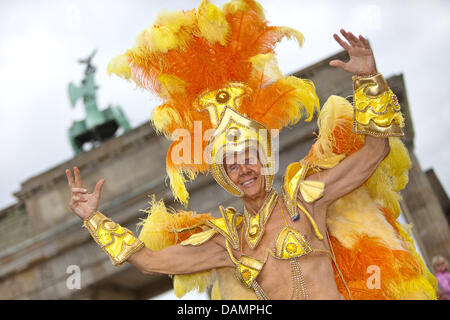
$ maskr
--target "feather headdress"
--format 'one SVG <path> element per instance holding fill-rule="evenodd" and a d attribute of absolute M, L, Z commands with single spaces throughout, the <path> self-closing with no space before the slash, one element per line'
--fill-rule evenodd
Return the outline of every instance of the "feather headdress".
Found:
<path fill-rule="evenodd" d="M 252 0 L 233 0 L 225 4 L 222 9 L 204 0 L 197 9 L 178 12 L 161 12 L 153 25 L 141 32 L 138 36 L 134 47 L 113 59 L 108 66 L 108 72 L 129 80 L 161 97 L 164 103 L 154 109 L 151 118 L 153 124 L 157 131 L 173 140 L 167 154 L 166 167 L 172 190 L 176 199 L 187 205 L 188 195 L 184 182 L 195 179 L 198 173 L 208 171 L 209 166 L 202 157 L 195 159 L 194 150 L 189 154 L 183 154 L 183 161 L 174 161 L 172 156 L 180 146 L 182 139 L 174 140 L 174 133 L 178 129 L 185 129 L 194 140 L 195 122 L 199 120 L 202 124 L 200 130 L 202 135 L 209 129 L 215 129 L 216 125 L 204 111 L 198 109 L 198 97 L 210 91 L 219 90 L 231 83 L 240 83 L 245 85 L 245 91 L 239 103 L 234 106 L 236 112 L 261 124 L 268 129 L 281 129 L 285 126 L 295 124 L 304 116 L 306 121 L 311 120 L 315 109 L 319 109 L 319 102 L 312 81 L 291 77 L 284 77 L 278 67 L 274 50 L 276 44 L 284 38 L 294 38 L 301 47 L 305 38 L 300 32 L 290 28 L 269 26 L 260 4 Z M 202 140 L 201 151 L 205 150 L 208 141 Z"/>

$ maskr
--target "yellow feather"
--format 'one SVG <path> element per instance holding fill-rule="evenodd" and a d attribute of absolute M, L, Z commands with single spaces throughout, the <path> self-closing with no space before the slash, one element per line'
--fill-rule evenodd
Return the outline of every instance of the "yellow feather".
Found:
<path fill-rule="evenodd" d="M 169 212 L 162 200 L 156 201 L 155 197 L 153 194 L 149 203 L 149 208 L 141 211 L 147 213 L 148 215 L 146 219 L 142 219 L 137 225 L 138 227 L 142 227 L 139 237 L 144 243 L 147 248 L 153 251 L 158 251 L 174 244 L 174 238 L 169 236 L 168 230 L 172 229 L 176 229 L 176 220 L 173 209 Z M 195 290 L 202 292 L 212 285 L 213 280 L 211 269 L 206 271 L 183 275 L 175 275 L 174 280 L 174 292 L 176 296 L 180 298 L 190 291 Z M 194 213 L 178 211 L 180 213 L 186 215 L 189 219 L 189 215 Z"/>
<path fill-rule="evenodd" d="M 175 11 L 171 12 L 167 10 L 163 10 L 158 13 L 156 20 L 153 25 L 158 26 L 164 25 L 171 29 L 174 32 L 178 32 L 182 28 L 192 28 L 195 24 L 195 18 L 193 14 L 189 12 Z"/>
<path fill-rule="evenodd" d="M 185 82 L 181 79 L 174 75 L 165 74 L 161 74 L 157 79 L 161 89 L 160 96 L 164 99 L 165 99 L 169 100 L 174 93 L 181 93 L 185 92 Z"/>
<path fill-rule="evenodd" d="M 165 10 L 160 12 L 156 21 L 154 24 L 140 33 L 137 39 L 137 47 L 141 46 L 145 47 L 154 52 L 166 52 L 169 50 L 184 46 L 192 36 L 192 31 L 195 27 L 195 18 L 192 14 L 180 12 L 169 12 Z"/>
<path fill-rule="evenodd" d="M 211 269 L 206 271 L 191 274 L 179 275 L 174 276 L 174 294 L 179 298 L 183 297 L 187 293 L 194 290 L 198 292 L 203 292 L 210 287 L 213 283 L 213 278 Z"/>
<path fill-rule="evenodd" d="M 436 300 L 436 290 L 427 278 L 423 276 L 420 276 L 410 280 L 398 283 L 394 283 L 390 288 L 391 292 L 396 293 L 395 299 L 400 300 Z"/>
<path fill-rule="evenodd" d="M 297 89 L 296 91 L 295 98 L 288 101 L 286 105 L 286 109 L 290 109 L 294 111 L 297 115 L 292 117 L 289 122 L 290 125 L 297 123 L 304 114 L 308 117 L 303 121 L 311 121 L 314 115 L 315 111 L 319 112 L 320 108 L 319 100 L 315 90 L 315 86 L 313 82 L 307 79 L 301 79 L 293 76 L 289 76 L 278 80 L 282 83 L 288 84 Z"/>
<path fill-rule="evenodd" d="M 389 138 L 390 152 L 387 157 L 383 160 L 375 171 L 365 184 L 371 195 L 377 202 L 380 206 L 389 208 L 394 214 L 396 218 L 399 216 L 401 211 L 399 203 L 400 195 L 398 192 L 406 186 L 408 179 L 408 171 L 411 165 L 409 154 L 406 148 L 399 138 Z"/>
<path fill-rule="evenodd" d="M 426 290 L 428 296 L 432 299 L 436 299 L 436 293 L 438 285 L 436 277 L 429 271 L 425 264 L 423 260 L 416 250 L 414 242 L 411 236 L 411 226 L 408 225 L 406 226 L 399 224 L 400 235 L 404 241 L 407 246 L 409 251 L 414 257 L 419 264 L 421 268 L 423 276 L 422 279 L 426 281 L 430 286 L 433 290 Z M 423 287 L 426 287 L 425 283 Z"/>
<path fill-rule="evenodd" d="M 262 77 L 269 80 L 276 80 L 283 77 L 282 73 L 278 66 L 277 60 L 274 54 L 270 53 L 266 54 L 258 54 L 250 58 L 249 60 L 251 63 L 253 68 L 251 78 L 259 79 Z"/>
<path fill-rule="evenodd" d="M 384 245 L 392 250 L 403 250 L 412 254 L 421 269 L 420 276 L 407 280 L 401 280 L 386 284 L 389 292 L 393 294 L 394 299 L 436 299 L 436 279 L 428 270 L 415 248 L 413 241 L 407 231 L 409 226 L 397 225 L 399 233 L 388 223 L 379 207 L 389 208 L 397 218 L 400 213 L 399 201 L 400 196 L 398 192 L 405 187 L 408 180 L 408 173 L 411 163 L 407 149 L 399 138 L 389 138 L 390 152 L 363 186 L 334 202 L 328 210 L 327 225 L 331 235 L 335 237 L 345 247 L 351 249 L 362 235 L 377 238 L 383 241 Z M 342 97 L 331 96 L 324 105 L 318 120 L 319 130 L 319 138 L 314 147 L 314 153 L 318 160 L 333 156 L 334 139 L 332 135 L 334 128 L 342 121 L 346 121 L 345 125 L 348 126 L 352 120 L 353 110 L 351 104 Z"/>
<path fill-rule="evenodd" d="M 238 11 L 241 11 L 246 12 L 247 10 L 247 5 L 244 1 L 240 0 L 233 0 L 224 4 L 222 8 L 225 14 L 234 14 Z"/>
<path fill-rule="evenodd" d="M 149 203 L 149 208 L 141 211 L 148 214 L 147 219 L 143 219 L 137 224 L 137 228 L 142 227 L 139 235 L 139 239 L 144 242 L 145 246 L 152 251 L 158 251 L 173 244 L 169 237 L 165 227 L 171 222 L 171 213 L 169 213 L 163 201 L 163 200 L 156 201 L 155 196 L 151 195 Z"/>
<path fill-rule="evenodd" d="M 215 281 L 211 291 L 211 300 L 222 300 L 221 294 L 220 291 L 220 284 L 218 279 L 215 280 L 217 281 Z"/>
<path fill-rule="evenodd" d="M 175 199 L 179 201 L 180 201 L 186 208 L 188 204 L 189 194 L 187 191 L 185 184 L 186 180 L 184 176 L 183 175 L 182 170 L 181 172 L 171 168 L 167 168 L 167 172 L 169 177 L 170 185 L 173 194 Z"/>
<path fill-rule="evenodd" d="M 246 1 L 242 0 L 233 0 L 228 2 L 223 5 L 223 10 L 225 14 L 234 14 L 238 11 L 247 12 L 248 8 L 248 5 Z M 252 0 L 248 1 L 253 4 L 253 5 L 258 17 L 261 21 L 265 21 L 265 16 L 263 7 L 257 2 Z"/>
<path fill-rule="evenodd" d="M 389 208 L 397 218 L 400 213 L 400 207 L 399 202 L 400 196 L 398 192 L 406 186 L 408 179 L 408 171 L 411 165 L 408 151 L 402 142 L 399 138 L 389 138 L 391 152 L 380 164 L 372 175 L 365 184 L 371 196 L 377 203 L 381 207 Z M 335 156 L 332 150 L 335 143 L 332 133 L 336 126 L 345 122 L 350 122 L 353 117 L 353 107 L 345 98 L 337 96 L 330 96 L 323 106 L 321 113 L 318 118 L 319 138 L 314 147 L 315 162 L 318 163 L 324 159 Z"/>
<path fill-rule="evenodd" d="M 126 54 L 122 54 L 113 58 L 109 63 L 107 67 L 107 71 L 108 75 L 114 74 L 119 77 L 124 79 L 129 80 L 131 76 L 131 70 L 129 66 L 128 58 Z"/>
<path fill-rule="evenodd" d="M 319 163 L 324 160 L 336 157 L 332 150 L 335 145 L 335 140 L 332 133 L 336 126 L 345 125 L 343 124 L 351 125 L 351 121 L 353 113 L 353 109 L 350 103 L 343 97 L 332 95 L 328 99 L 323 106 L 317 121 L 319 130 L 319 138 L 314 147 L 314 154 L 317 158 L 317 162 Z"/>
<path fill-rule="evenodd" d="M 215 269 L 216 277 L 216 282 L 213 288 L 215 292 L 214 296 L 211 297 L 215 299 L 232 300 L 258 300 L 254 290 L 244 287 L 237 279 L 235 275 L 235 267 L 224 267 Z"/>
<path fill-rule="evenodd" d="M 218 42 L 222 45 L 226 44 L 228 34 L 229 34 L 231 29 L 227 21 L 223 12 L 219 8 L 212 4 L 207 0 L 203 0 L 197 11 L 197 17 L 198 27 L 203 37 L 212 43 Z"/>
<path fill-rule="evenodd" d="M 281 35 L 288 38 L 289 39 L 295 39 L 300 47 L 302 47 L 304 42 L 304 35 L 299 31 L 292 28 L 286 27 L 277 27 L 276 32 Z"/>
<path fill-rule="evenodd" d="M 153 109 L 151 116 L 151 121 L 156 130 L 158 134 L 163 134 L 170 139 L 171 133 L 167 131 L 167 127 L 171 124 L 174 123 L 181 127 L 182 127 L 183 123 L 181 116 L 177 110 L 167 105 L 162 105 Z"/>
<path fill-rule="evenodd" d="M 390 224 L 386 220 L 383 214 L 374 202 L 367 191 L 363 186 L 357 189 L 335 201 L 328 209 L 327 224 L 331 235 L 337 238 L 344 247 L 351 249 L 362 235 L 381 239 L 385 246 L 393 250 L 405 250 L 403 243 L 398 237 L 396 232 Z"/>

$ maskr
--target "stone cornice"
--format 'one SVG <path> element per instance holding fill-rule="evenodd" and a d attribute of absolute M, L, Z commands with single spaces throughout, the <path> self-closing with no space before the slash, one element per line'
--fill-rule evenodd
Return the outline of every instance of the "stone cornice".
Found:
<path fill-rule="evenodd" d="M 153 128 L 149 123 L 145 123 L 134 129 L 120 136 L 104 142 L 99 146 L 93 149 L 78 155 L 73 158 L 54 167 L 36 176 L 30 178 L 21 184 L 21 189 L 13 194 L 21 201 L 22 201 L 42 190 L 46 190 L 50 189 L 56 184 L 66 179 L 65 172 L 65 168 L 71 168 L 76 165 L 82 170 L 101 163 L 109 159 L 115 158 L 123 153 L 138 149 L 149 142 L 152 138 L 158 138 Z"/>

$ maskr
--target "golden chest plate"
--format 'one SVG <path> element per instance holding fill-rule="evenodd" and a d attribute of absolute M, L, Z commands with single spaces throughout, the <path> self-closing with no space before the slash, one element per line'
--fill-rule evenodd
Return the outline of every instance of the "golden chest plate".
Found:
<path fill-rule="evenodd" d="M 292 227 L 287 226 L 282 229 L 278 235 L 275 244 L 274 252 L 274 256 L 278 259 L 283 259 L 283 260 L 296 258 L 307 254 L 311 252 L 312 250 L 308 242 L 306 241 L 301 233 Z"/>

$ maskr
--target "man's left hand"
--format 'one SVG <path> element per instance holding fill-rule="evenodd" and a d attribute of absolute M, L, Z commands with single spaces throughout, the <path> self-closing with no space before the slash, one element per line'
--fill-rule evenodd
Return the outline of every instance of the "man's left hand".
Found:
<path fill-rule="evenodd" d="M 334 34 L 334 39 L 348 52 L 350 59 L 347 63 L 340 60 L 333 60 L 329 62 L 330 66 L 337 67 L 355 75 L 364 76 L 368 76 L 376 74 L 377 70 L 374 56 L 368 40 L 361 36 L 357 37 L 350 32 L 346 32 L 344 29 L 340 29 L 341 33 L 348 42 L 348 43 L 340 38 L 337 34 Z"/>

